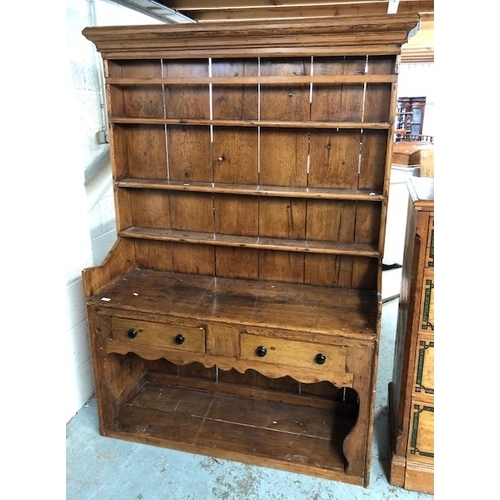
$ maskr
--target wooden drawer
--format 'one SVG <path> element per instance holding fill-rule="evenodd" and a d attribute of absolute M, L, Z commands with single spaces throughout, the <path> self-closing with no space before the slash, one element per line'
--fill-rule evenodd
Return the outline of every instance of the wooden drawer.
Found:
<path fill-rule="evenodd" d="M 421 297 L 419 319 L 419 330 L 425 332 L 434 333 L 434 286 L 435 288 L 434 272 L 432 268 L 425 270 L 423 279 Z"/>
<path fill-rule="evenodd" d="M 431 464 L 434 462 L 434 406 L 417 400 L 413 400 L 411 408 L 410 421 L 410 432 L 408 444 L 407 456 L 408 460 Z"/>
<path fill-rule="evenodd" d="M 254 361 L 258 360 L 267 363 L 297 367 L 312 368 L 333 372 L 342 373 L 346 373 L 347 347 L 341 346 L 327 345 L 262 336 L 242 333 L 240 337 L 240 358 Z"/>
<path fill-rule="evenodd" d="M 433 336 L 420 335 L 418 339 L 417 344 L 414 379 L 414 386 L 413 390 L 414 394 L 434 396 L 434 340 Z"/>
<path fill-rule="evenodd" d="M 193 352 L 205 352 L 205 329 L 201 327 L 182 326 L 178 325 L 149 322 L 123 318 L 113 317 L 111 320 L 111 325 L 112 339 L 116 341 L 127 342 L 144 345 L 162 347 Z"/>
<path fill-rule="evenodd" d="M 427 238 L 426 249 L 426 254 L 425 267 L 434 268 L 434 216 L 430 216 L 429 221 Z"/>

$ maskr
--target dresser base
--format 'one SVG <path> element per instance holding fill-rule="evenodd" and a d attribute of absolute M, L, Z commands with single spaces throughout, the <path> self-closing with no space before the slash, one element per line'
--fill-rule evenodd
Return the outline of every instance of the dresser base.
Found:
<path fill-rule="evenodd" d="M 100 428 L 103 435 L 258 465 L 271 467 L 361 485 L 362 478 L 345 474 L 346 461 L 342 451 L 343 441 L 356 421 L 358 409 L 356 404 L 309 396 L 295 395 L 231 384 L 167 375 L 162 373 L 144 372 L 136 383 L 134 391 L 122 405 L 112 425 Z"/>

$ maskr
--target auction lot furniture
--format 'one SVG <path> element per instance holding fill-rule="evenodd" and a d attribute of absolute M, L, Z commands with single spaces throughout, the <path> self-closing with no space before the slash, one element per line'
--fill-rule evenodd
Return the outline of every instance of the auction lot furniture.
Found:
<path fill-rule="evenodd" d="M 236 460 L 368 486 L 381 312 L 381 274 L 396 99 L 397 68 L 401 45 L 419 25 L 418 16 L 390 15 L 369 17 L 335 17 L 317 20 L 86 28 L 82 33 L 95 44 L 104 61 L 118 239 L 103 264 L 83 271 L 100 427 L 103 435 Z"/>
<path fill-rule="evenodd" d="M 389 386 L 392 453 L 390 483 L 409 489 L 429 493 L 434 492 L 434 286 L 434 179 L 427 177 L 422 178 L 412 177 L 407 182 L 410 195 L 409 199 L 408 218 L 403 265 L 395 350 L 393 379 Z"/>

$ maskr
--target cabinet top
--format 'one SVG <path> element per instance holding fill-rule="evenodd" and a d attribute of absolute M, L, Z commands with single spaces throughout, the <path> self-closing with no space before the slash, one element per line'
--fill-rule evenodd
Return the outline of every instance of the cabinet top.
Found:
<path fill-rule="evenodd" d="M 289 55 L 382 54 L 400 54 L 401 45 L 418 31 L 420 24 L 419 14 L 405 15 L 392 15 L 362 16 L 334 16 L 320 19 L 263 21 L 236 21 L 220 23 L 180 24 L 87 27 L 81 32 L 85 37 L 94 43 L 104 59 L 123 59 L 138 58 L 151 59 L 159 57 L 186 57 L 191 58 L 213 56 Z"/>

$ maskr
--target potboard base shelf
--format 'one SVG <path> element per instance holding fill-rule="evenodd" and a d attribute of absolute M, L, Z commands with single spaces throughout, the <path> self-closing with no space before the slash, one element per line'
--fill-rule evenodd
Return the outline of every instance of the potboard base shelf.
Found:
<path fill-rule="evenodd" d="M 269 391 L 209 382 L 184 380 L 162 374 L 146 373 L 139 391 L 123 404 L 112 429 L 102 429 L 103 435 L 226 459 L 236 460 L 257 465 L 265 465 L 324 478 L 345 481 L 355 484 L 362 484 L 362 478 L 349 476 L 345 472 L 346 461 L 342 452 L 343 440 L 355 424 L 358 410 L 356 404 L 334 402 L 327 400 L 318 402 L 316 398 L 289 395 L 280 398 L 278 393 Z"/>

